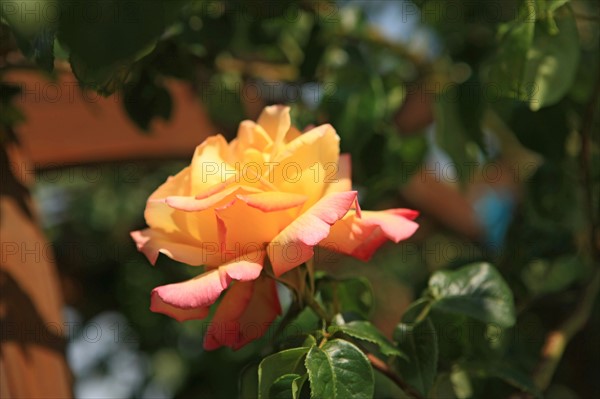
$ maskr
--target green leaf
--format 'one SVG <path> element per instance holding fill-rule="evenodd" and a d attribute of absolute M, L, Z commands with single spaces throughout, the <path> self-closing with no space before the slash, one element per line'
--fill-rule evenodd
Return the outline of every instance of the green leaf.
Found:
<path fill-rule="evenodd" d="M 569 0 L 544 0 L 540 2 L 542 7 L 543 5 L 543 10 L 542 10 L 545 14 L 546 21 L 548 28 L 548 33 L 552 35 L 557 34 L 559 30 L 554 17 L 554 14 L 557 9 L 561 7 L 565 4 L 569 2 Z"/>
<path fill-rule="evenodd" d="M 462 364 L 463 368 L 471 373 L 478 374 L 488 377 L 493 377 L 501 379 L 506 383 L 524 392 L 529 393 L 538 398 L 542 397 L 542 394 L 535 384 L 531 377 L 514 366 L 504 363 L 496 363 L 469 362 Z"/>
<path fill-rule="evenodd" d="M 122 71 L 128 71 L 133 63 L 139 60 L 153 50 L 159 38 L 173 21 L 178 11 L 187 2 L 180 0 L 158 0 L 147 2 L 139 0 L 126 1 L 112 0 L 105 0 L 101 2 L 71 1 L 60 1 L 60 19 L 57 35 L 61 45 L 69 50 L 73 71 L 83 84 L 101 91 L 105 94 L 110 94 L 123 85 L 126 76 Z"/>
<path fill-rule="evenodd" d="M 585 269 L 584 264 L 580 258 L 576 255 L 564 255 L 552 261 L 541 259 L 536 259 L 529 263 L 522 273 L 522 278 L 525 284 L 533 294 L 539 295 L 558 292 L 562 291 L 572 284 L 585 276 Z"/>
<path fill-rule="evenodd" d="M 20 94 L 22 90 L 20 86 L 8 83 L 0 82 L 0 127 L 12 127 L 17 124 L 24 121 L 25 117 L 19 108 L 13 104 L 14 97 Z"/>
<path fill-rule="evenodd" d="M 173 21 L 174 11 L 185 4 L 185 2 L 168 0 L 143 1 L 139 0 L 124 1 L 116 0 L 105 0 L 101 2 L 73 1 L 62 1 L 58 35 L 60 40 L 71 52 L 75 54 L 86 64 L 90 66 L 106 66 L 122 60 L 129 59 L 148 46 L 153 46 L 167 27 Z"/>
<path fill-rule="evenodd" d="M 500 26 L 499 29 L 499 38 L 500 44 L 496 55 L 491 64 L 489 75 L 489 80 L 491 84 L 495 85 L 503 96 L 519 99 L 527 99 L 531 90 L 525 83 L 532 83 L 523 81 L 523 76 L 526 64 L 527 53 L 533 42 L 536 16 L 536 8 L 533 0 L 525 0 L 519 12 L 519 16 L 514 20 Z"/>
<path fill-rule="evenodd" d="M 258 370 L 259 392 L 259 398 L 268 398 L 271 386 L 281 375 L 288 374 L 303 373 L 303 365 L 302 360 L 310 348 L 303 347 L 301 348 L 295 348 L 282 351 L 269 356 L 263 359 L 260 364 Z"/>
<path fill-rule="evenodd" d="M 297 379 L 302 377 L 297 374 L 285 374 L 275 380 L 271 386 L 269 390 L 268 397 L 271 399 L 288 399 L 293 397 L 293 382 Z"/>
<path fill-rule="evenodd" d="M 328 312 L 332 314 L 345 313 L 353 313 L 363 318 L 368 318 L 374 302 L 374 297 L 371 286 L 368 280 L 362 277 L 339 280 L 328 277 L 318 281 L 318 290 L 321 294 L 322 300 Z"/>
<path fill-rule="evenodd" d="M 438 343 L 436 331 L 433 324 L 429 318 L 425 318 L 421 323 L 414 325 L 403 323 L 398 324 L 394 333 L 394 339 L 398 341 L 398 346 L 403 352 L 407 354 L 409 360 L 399 359 L 397 363 L 400 372 L 407 382 L 421 393 L 426 396 L 434 383 L 436 377 L 439 353 L 438 352 Z"/>
<path fill-rule="evenodd" d="M 316 347 L 311 348 L 306 358 L 305 364 L 308 372 L 311 390 L 311 398 L 344 399 L 348 398 L 359 399 L 371 399 L 374 391 L 374 380 L 373 371 L 369 362 L 363 352 L 350 342 L 338 339 L 334 339 L 326 343 L 322 348 Z"/>
<path fill-rule="evenodd" d="M 466 399 L 474 397 L 474 389 L 473 382 L 471 377 L 467 371 L 458 364 L 454 364 L 450 376 L 450 380 L 451 380 L 455 396 L 459 399 Z"/>
<path fill-rule="evenodd" d="M 452 88 L 445 93 L 452 93 L 449 98 L 441 96 L 436 99 L 434 106 L 434 111 L 436 120 L 435 133 L 436 142 L 448 155 L 451 159 L 456 170 L 456 181 L 466 182 L 473 173 L 468 169 L 476 166 L 477 154 L 475 143 L 470 139 L 461 119 L 459 108 L 459 104 L 454 100 L 448 100 L 457 93 L 458 89 Z"/>
<path fill-rule="evenodd" d="M 429 291 L 434 299 L 433 308 L 447 312 L 467 315 L 484 322 L 495 323 L 502 327 L 509 327 L 515 324 L 515 315 L 514 302 L 511 290 L 496 269 L 488 263 L 478 263 L 463 267 L 455 271 L 439 271 L 432 275 L 429 281 Z"/>
<path fill-rule="evenodd" d="M 376 344 L 384 355 L 389 356 L 399 356 L 406 357 L 403 353 L 392 345 L 388 340 L 374 325 L 367 321 L 354 321 L 337 326 L 329 326 L 328 331 L 332 334 L 337 332 L 341 332 L 354 338 Z"/>
<path fill-rule="evenodd" d="M 467 81 L 457 86 L 457 95 L 456 99 L 458 115 L 465 134 L 467 138 L 478 145 L 484 152 L 486 149 L 482 127 L 482 121 L 486 105 L 486 98 L 483 85 L 477 74 L 473 74 Z"/>
<path fill-rule="evenodd" d="M 572 13 L 564 4 L 563 0 L 536 2 L 528 0 L 523 3 L 519 18 L 502 26 L 500 30 L 501 38 L 498 53 L 490 68 L 490 81 L 497 85 L 503 95 L 527 101 L 531 110 L 536 110 L 556 103 L 565 96 L 573 84 L 579 61 L 580 49 L 576 24 Z M 540 18 L 543 22 L 535 21 Z"/>
<path fill-rule="evenodd" d="M 145 74 L 144 73 L 138 81 L 127 86 L 124 93 L 124 106 L 129 116 L 142 130 L 147 131 L 150 129 L 150 124 L 155 117 L 160 118 L 166 121 L 170 118 L 173 106 L 170 94 L 167 89 Z"/>
<path fill-rule="evenodd" d="M 309 348 L 316 345 L 316 339 L 312 334 L 308 334 L 302 345 L 303 347 L 307 347 Z"/>
<path fill-rule="evenodd" d="M 308 378 L 308 374 L 304 374 L 304 375 L 295 379 L 292 383 L 292 398 L 294 399 L 298 399 L 301 395 L 304 384 Z"/>
<path fill-rule="evenodd" d="M 38 0 L 30 0 L 25 2 L 21 1 L 8 1 L 0 7 L 0 16 L 5 23 L 10 27 L 19 48 L 25 56 L 32 60 L 39 66 L 47 72 L 52 72 L 54 65 L 54 43 L 58 16 L 51 11 L 55 9 L 56 4 L 49 4 L 56 1 Z"/>
<path fill-rule="evenodd" d="M 429 313 L 431 306 L 431 298 L 420 298 L 409 305 L 402 316 L 402 322 L 405 324 L 417 324 L 423 321 Z"/>
<path fill-rule="evenodd" d="M 555 35 L 536 25 L 534 41 L 527 54 L 527 61 L 523 81 L 529 83 L 533 89 L 528 100 L 530 109 L 534 111 L 546 106 L 555 104 L 565 96 L 574 82 L 580 56 L 580 48 L 578 34 L 575 20 L 571 12 L 567 8 L 563 8 L 557 13 L 556 24 L 558 31 Z"/>
<path fill-rule="evenodd" d="M 102 95 L 107 96 L 123 88 L 131 72 L 131 64 L 127 62 L 118 63 L 107 66 L 90 66 L 82 61 L 76 54 L 70 54 L 69 59 L 72 71 L 82 87 L 89 88 L 97 91 Z"/>

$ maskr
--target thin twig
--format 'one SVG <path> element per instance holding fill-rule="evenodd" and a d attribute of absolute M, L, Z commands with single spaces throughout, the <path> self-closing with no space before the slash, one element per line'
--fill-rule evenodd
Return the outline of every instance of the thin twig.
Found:
<path fill-rule="evenodd" d="M 388 366 L 385 362 L 374 355 L 368 352 L 367 357 L 374 368 L 383 374 L 395 383 L 399 387 L 408 395 L 416 399 L 424 399 L 426 398 L 422 395 L 407 383 Z"/>
<path fill-rule="evenodd" d="M 305 304 L 309 306 L 320 318 L 328 324 L 331 322 L 331 318 L 327 313 L 321 306 L 314 298 L 311 294 L 306 294 L 303 298 Z"/>
<path fill-rule="evenodd" d="M 593 92 L 584 112 L 581 130 L 581 148 L 580 159 L 581 171 L 585 193 L 585 197 L 587 217 L 590 222 L 590 249 L 594 262 L 600 262 L 600 248 L 597 247 L 597 243 L 600 226 L 597 219 L 600 215 L 596 215 L 594 208 L 594 200 L 591 158 L 592 136 L 592 132 L 594 127 L 595 115 L 598 109 L 598 104 L 600 96 L 600 72 L 598 72 Z"/>
<path fill-rule="evenodd" d="M 600 270 L 596 270 L 591 282 L 586 287 L 579 303 L 573 314 L 567 319 L 556 329 L 550 332 L 547 336 L 541 352 L 542 354 L 541 360 L 533 376 L 534 383 L 542 391 L 546 389 L 549 385 L 556 369 L 564 353 L 566 347 L 570 340 L 584 327 L 588 320 L 591 313 L 600 288 Z"/>

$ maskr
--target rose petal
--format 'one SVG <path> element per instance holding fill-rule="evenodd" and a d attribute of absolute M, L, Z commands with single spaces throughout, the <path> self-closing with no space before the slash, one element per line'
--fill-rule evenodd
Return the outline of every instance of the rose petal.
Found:
<path fill-rule="evenodd" d="M 268 204 L 264 202 L 267 197 L 251 197 L 258 194 L 238 195 L 229 203 L 215 209 L 215 213 L 217 220 L 218 235 L 222 254 L 225 259 L 237 257 L 239 253 L 250 251 L 265 247 L 271 240 L 297 217 L 300 204 L 297 197 L 292 201 L 290 196 L 285 204 L 282 199 L 279 204 L 274 203 L 272 209 L 267 210 Z M 271 192 L 268 197 L 276 201 L 278 193 Z"/>
<path fill-rule="evenodd" d="M 355 211 L 351 211 L 341 220 L 334 224 L 328 237 L 322 241 L 319 245 L 334 251 L 350 255 L 365 261 L 369 260 L 377 249 L 387 240 L 391 240 L 397 243 L 412 236 L 419 226 L 409 218 L 416 218 L 415 211 L 404 209 L 392 209 L 378 212 L 370 211 L 363 211 L 360 218 Z"/>
<path fill-rule="evenodd" d="M 357 193 L 353 191 L 338 193 L 333 193 L 324 197 L 294 221 L 276 236 L 268 246 L 267 251 L 272 264 L 275 275 L 279 276 L 311 258 L 314 253 L 312 247 L 317 244 L 329 235 L 330 226 L 343 217 L 348 211 L 356 199 Z"/>
<path fill-rule="evenodd" d="M 250 193 L 259 193 L 261 190 L 257 188 L 244 186 L 235 185 L 229 187 L 206 198 L 199 199 L 194 197 L 187 196 L 172 196 L 168 197 L 164 200 L 170 207 L 187 212 L 193 212 L 202 211 L 211 208 L 217 207 L 229 202 L 233 199 L 234 195 L 239 193 L 243 194 Z"/>
<path fill-rule="evenodd" d="M 204 341 L 204 349 L 213 350 L 226 345 L 236 350 L 250 342 L 263 336 L 270 326 L 272 321 L 281 313 L 281 309 L 275 283 L 272 279 L 260 276 L 257 280 L 250 282 L 237 282 L 230 287 L 218 307 L 207 331 Z"/>
<path fill-rule="evenodd" d="M 159 253 L 162 253 L 173 259 L 193 266 L 206 265 L 213 265 L 222 263 L 218 245 L 214 244 L 206 244 L 198 243 L 195 245 L 189 243 L 178 241 L 173 241 L 178 239 L 173 238 L 169 235 L 153 229 L 145 229 L 129 233 L 136 243 L 137 249 L 145 255 L 152 265 L 156 263 Z"/>
<path fill-rule="evenodd" d="M 186 320 L 190 317 L 196 317 L 200 315 L 206 316 L 206 308 L 213 304 L 223 291 L 228 287 L 232 280 L 247 281 L 255 280 L 260 275 L 264 259 L 264 251 L 258 255 L 258 260 L 251 260 L 247 257 L 232 261 L 184 282 L 157 287 L 152 292 L 150 309 L 155 312 L 166 314 L 180 321 Z M 193 308 L 197 312 L 191 312 Z"/>
<path fill-rule="evenodd" d="M 290 128 L 291 124 L 290 114 L 290 110 L 289 106 L 273 105 L 265 107 L 258 119 L 257 122 L 266 132 L 275 143 L 283 143 L 286 134 Z"/>
<path fill-rule="evenodd" d="M 232 147 L 239 147 L 239 149 L 244 150 L 251 148 L 262 152 L 268 145 L 272 144 L 272 140 L 268 133 L 266 132 L 264 127 L 259 124 L 249 120 L 245 120 L 240 123 L 236 140 L 237 140 L 236 145 L 232 145 Z"/>
<path fill-rule="evenodd" d="M 250 194 L 237 194 L 237 198 L 243 201 L 250 206 L 265 212 L 270 212 L 294 208 L 299 206 L 305 203 L 307 199 L 306 195 L 292 193 L 278 192 L 260 192 L 262 193 Z"/>
<path fill-rule="evenodd" d="M 199 194 L 205 191 L 209 188 L 237 175 L 235 168 L 229 163 L 230 159 L 230 150 L 227 142 L 222 135 L 210 136 L 200 145 L 196 149 L 191 164 L 191 195 Z"/>
<path fill-rule="evenodd" d="M 332 180 L 331 174 L 337 168 L 339 155 L 339 138 L 331 125 L 322 125 L 303 134 L 286 145 L 271 161 L 276 165 L 269 176 L 269 180 L 280 191 L 307 195 L 308 199 L 303 208 L 307 209 L 323 197 L 327 181 Z"/>
<path fill-rule="evenodd" d="M 173 195 L 189 195 L 191 189 L 190 168 L 186 167 L 176 175 L 170 177 L 150 195 L 144 214 L 147 224 L 151 227 L 160 229 L 166 232 L 175 232 L 182 231 L 185 223 L 179 216 L 174 214 L 173 210 L 166 206 L 152 203 L 157 199 Z"/>
<path fill-rule="evenodd" d="M 159 198 L 163 198 L 172 195 L 188 195 L 190 191 L 191 187 L 191 168 L 188 166 L 181 170 L 180 172 L 173 176 L 169 176 L 165 182 L 161 185 L 150 195 L 149 199 Z"/>
<path fill-rule="evenodd" d="M 288 143 L 294 140 L 299 137 L 302 133 L 302 132 L 295 127 L 294 126 L 290 126 L 290 128 L 287 133 L 285 139 L 285 143 Z"/>

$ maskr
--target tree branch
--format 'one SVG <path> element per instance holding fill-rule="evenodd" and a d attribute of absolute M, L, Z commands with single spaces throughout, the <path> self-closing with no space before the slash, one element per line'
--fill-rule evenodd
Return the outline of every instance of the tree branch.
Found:
<path fill-rule="evenodd" d="M 581 172 L 583 179 L 587 217 L 590 222 L 590 249 L 593 261 L 600 261 L 600 249 L 598 243 L 600 240 L 600 223 L 596 218 L 600 216 L 596 214 L 594 207 L 594 200 L 592 171 L 591 148 L 593 143 L 592 136 L 596 114 L 600 97 L 600 71 L 597 76 L 595 85 L 590 99 L 585 109 L 581 129 L 581 138 L 582 142 L 581 147 L 580 160 Z"/>
<path fill-rule="evenodd" d="M 367 357 L 371 363 L 374 368 L 383 374 L 391 380 L 407 394 L 412 397 L 416 399 L 424 399 L 426 398 L 422 395 L 407 383 L 398 375 L 394 371 L 390 369 L 389 365 L 371 353 L 366 353 Z"/>

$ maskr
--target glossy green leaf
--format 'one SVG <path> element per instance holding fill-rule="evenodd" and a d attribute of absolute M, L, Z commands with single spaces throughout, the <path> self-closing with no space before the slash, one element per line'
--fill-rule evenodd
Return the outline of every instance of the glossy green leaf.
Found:
<path fill-rule="evenodd" d="M 487 263 L 478 263 L 463 267 L 455 271 L 439 271 L 432 275 L 429 281 L 429 291 L 434 300 L 433 307 L 442 311 L 466 315 L 484 322 L 495 323 L 502 327 L 511 327 L 515 322 L 515 312 L 512 292 L 502 277 L 494 267 Z"/>
<path fill-rule="evenodd" d="M 293 383 L 297 378 L 301 378 L 301 376 L 297 374 L 285 374 L 275 380 L 271 386 L 269 390 L 268 397 L 270 399 L 288 399 L 293 397 Z"/>
<path fill-rule="evenodd" d="M 316 345 L 316 339 L 312 334 L 308 334 L 302 345 L 303 347 L 307 347 L 309 348 Z"/>
<path fill-rule="evenodd" d="M 308 372 L 311 390 L 311 398 L 344 399 L 348 398 L 359 399 L 371 399 L 374 391 L 374 380 L 372 367 L 363 352 L 350 342 L 339 339 L 335 339 L 325 343 L 322 348 L 316 347 L 311 348 L 306 358 L 305 364 Z"/>
<path fill-rule="evenodd" d="M 425 396 L 431 388 L 435 380 L 437 373 L 438 359 L 439 355 L 438 350 L 438 343 L 436 331 L 433 324 L 429 318 L 425 318 L 420 324 L 412 324 L 400 323 L 396 328 L 394 334 L 394 339 L 398 341 L 398 347 L 402 352 L 406 354 L 409 360 L 403 359 L 398 359 L 397 366 L 401 375 L 405 378 L 407 382 Z"/>
<path fill-rule="evenodd" d="M 285 374 L 303 374 L 303 359 L 310 348 L 301 347 L 303 348 L 295 348 L 282 351 L 269 356 L 263 359 L 260 364 L 258 370 L 259 392 L 259 398 L 263 399 L 268 398 L 271 386 L 279 377 Z"/>
<path fill-rule="evenodd" d="M 333 334 L 337 332 L 341 332 L 354 338 L 376 344 L 384 355 L 389 356 L 405 356 L 402 352 L 393 346 L 389 341 L 373 324 L 368 321 L 353 321 L 348 323 L 336 326 L 329 326 L 328 331 Z"/>

